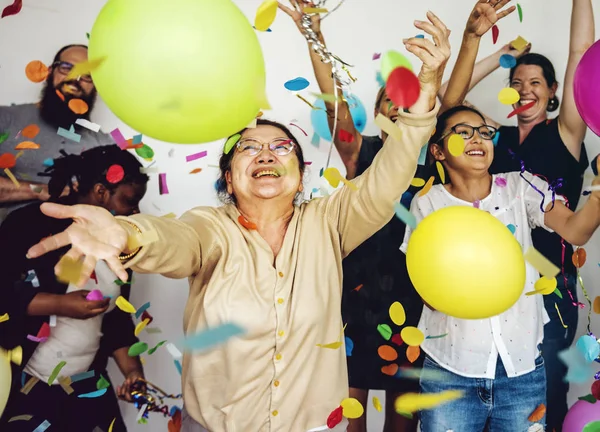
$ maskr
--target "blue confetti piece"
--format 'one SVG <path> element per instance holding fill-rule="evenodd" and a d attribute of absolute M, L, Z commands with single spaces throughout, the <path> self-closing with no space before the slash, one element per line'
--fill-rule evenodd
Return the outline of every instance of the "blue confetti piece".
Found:
<path fill-rule="evenodd" d="M 267 32 L 271 32 L 273 31 L 269 28 L 265 31 Z M 256 28 L 254 25 L 253 28 L 254 29 L 256 30 Z"/>
<path fill-rule="evenodd" d="M 376 75 L 376 79 L 380 87 L 385 87 L 386 85 L 385 81 L 384 81 L 380 72 L 377 72 Z"/>
<path fill-rule="evenodd" d="M 103 389 L 92 392 L 78 395 L 78 398 L 95 398 L 103 396 L 107 391 L 107 387 Z"/>
<path fill-rule="evenodd" d="M 320 146 L 320 136 L 316 133 L 314 133 L 311 140 L 311 144 L 317 148 L 321 147 Z"/>
<path fill-rule="evenodd" d="M 306 89 L 309 85 L 309 81 L 303 77 L 299 77 L 288 81 L 284 84 L 284 86 L 287 90 L 294 91 L 300 91 Z"/>
<path fill-rule="evenodd" d="M 594 337 L 587 335 L 582 335 L 578 340 L 576 344 L 577 349 L 582 355 L 588 363 L 592 363 L 600 354 L 600 343 L 598 343 Z"/>
<path fill-rule="evenodd" d="M 510 69 L 516 66 L 517 62 L 516 58 L 513 56 L 509 54 L 505 54 L 500 57 L 499 62 L 499 63 L 501 67 L 506 69 Z"/>
<path fill-rule="evenodd" d="M 494 145 L 495 148 L 498 144 L 500 136 L 500 132 L 498 131 L 497 131 L 492 141 Z"/>
<path fill-rule="evenodd" d="M 43 161 L 43 166 L 48 167 L 52 167 L 54 164 L 54 160 L 52 158 L 48 158 Z"/>
<path fill-rule="evenodd" d="M 512 232 L 510 233 L 515 234 L 516 230 L 516 229 L 515 225 L 511 224 L 507 225 L 507 228 Z"/>
<path fill-rule="evenodd" d="M 346 335 L 345 340 L 346 357 L 347 356 L 352 356 L 352 351 L 354 347 L 353 341 L 348 337 Z"/>
<path fill-rule="evenodd" d="M 182 373 L 182 368 L 181 364 L 178 360 L 174 360 L 175 365 L 181 377 Z"/>
<path fill-rule="evenodd" d="M 91 378 L 95 376 L 95 374 L 94 370 L 90 370 L 92 371 L 88 371 L 71 376 L 71 382 L 73 383 L 87 379 Z"/>
<path fill-rule="evenodd" d="M 418 34 L 414 37 L 421 39 L 424 39 L 425 37 L 426 36 L 422 34 Z"/>
<path fill-rule="evenodd" d="M 73 125 L 72 124 L 69 130 L 67 130 L 61 127 L 58 128 L 57 133 L 58 135 L 68 139 L 76 142 L 79 143 L 81 139 L 81 135 L 75 133 L 75 129 Z"/>
<path fill-rule="evenodd" d="M 149 302 L 147 302 L 139 308 L 137 310 L 135 314 L 137 320 L 138 319 L 139 319 L 142 314 L 150 307 L 151 303 Z"/>
<path fill-rule="evenodd" d="M 571 346 L 569 349 L 559 352 L 558 355 L 559 359 L 568 367 L 568 371 L 564 379 L 566 382 L 573 383 L 586 383 L 594 374 L 595 370 L 592 365 L 586 362 L 586 360 L 575 346 Z"/>
<path fill-rule="evenodd" d="M 423 167 L 426 163 L 426 161 L 428 150 L 429 145 L 426 145 L 422 147 L 421 152 L 419 156 L 418 163 L 418 165 L 423 165 Z"/>
<path fill-rule="evenodd" d="M 321 177 L 323 176 L 324 168 L 321 168 L 319 172 L 319 176 Z"/>
<path fill-rule="evenodd" d="M 51 425 L 51 424 L 48 420 L 44 420 L 33 432 L 43 432 L 47 430 Z"/>
<path fill-rule="evenodd" d="M 134 145 L 143 143 L 142 142 L 142 139 L 143 135 L 141 134 L 137 134 L 139 135 L 134 136 L 132 140 L 132 144 Z"/>
<path fill-rule="evenodd" d="M 21 387 L 24 387 L 25 386 L 25 382 L 26 376 L 25 372 L 22 372 L 21 379 Z"/>
<path fill-rule="evenodd" d="M 237 325 L 232 323 L 228 323 L 213 328 L 202 331 L 184 338 L 181 344 L 183 348 L 189 351 L 193 351 L 204 350 L 226 342 L 226 341 L 235 336 L 243 335 L 246 331 Z"/>
<path fill-rule="evenodd" d="M 417 226 L 417 222 L 415 216 L 405 207 L 399 203 L 394 203 L 395 215 L 399 219 L 412 229 L 414 230 Z"/>
<path fill-rule="evenodd" d="M 169 413 L 169 416 L 172 417 L 178 412 L 182 409 L 177 406 L 172 406 Z"/>
<path fill-rule="evenodd" d="M 410 209 L 411 204 L 414 197 L 414 195 L 410 192 L 406 191 L 402 196 L 400 202 L 402 205 L 408 209 Z"/>

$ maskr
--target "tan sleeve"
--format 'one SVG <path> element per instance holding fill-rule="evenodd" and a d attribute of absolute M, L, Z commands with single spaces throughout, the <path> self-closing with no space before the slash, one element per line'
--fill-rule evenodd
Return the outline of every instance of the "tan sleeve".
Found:
<path fill-rule="evenodd" d="M 325 212 L 327 217 L 337 228 L 339 232 L 343 257 L 347 255 L 391 220 L 394 214 L 394 205 L 408 188 L 415 174 L 421 149 L 428 141 L 435 127 L 437 113 L 440 107 L 438 101 L 435 108 L 427 114 L 415 114 L 400 112 L 396 125 L 401 131 L 401 140 L 397 141 L 390 135 L 368 169 L 361 175 L 352 180 L 359 190 L 354 191 L 346 185 L 325 200 Z"/>
<path fill-rule="evenodd" d="M 151 243 L 143 246 L 140 250 L 131 260 L 126 263 L 125 267 L 139 273 L 153 273 L 176 279 L 188 277 L 196 273 L 200 270 L 202 262 L 202 247 L 200 234 L 206 229 L 204 218 L 200 217 L 200 213 L 196 208 L 187 212 L 179 219 L 174 219 L 144 215 L 136 215 L 129 217 L 117 217 L 120 223 L 131 233 L 132 231 L 127 222 L 134 224 L 142 231 L 142 235 L 157 239 Z"/>

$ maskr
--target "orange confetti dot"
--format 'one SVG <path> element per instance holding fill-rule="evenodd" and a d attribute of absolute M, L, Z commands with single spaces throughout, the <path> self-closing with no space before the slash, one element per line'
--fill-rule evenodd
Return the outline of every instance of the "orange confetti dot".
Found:
<path fill-rule="evenodd" d="M 29 149 L 39 149 L 40 147 L 40 145 L 35 143 L 31 141 L 26 141 L 19 143 L 15 148 L 16 150 Z"/>
<path fill-rule="evenodd" d="M 256 224 L 246 219 L 244 216 L 240 215 L 238 218 L 238 222 L 245 228 L 249 230 L 256 230 L 257 228 Z"/>
<path fill-rule="evenodd" d="M 46 65 L 40 61 L 36 60 L 28 63 L 25 69 L 26 77 L 31 81 L 35 83 L 39 83 L 44 81 L 48 75 L 48 69 Z"/>
<path fill-rule="evenodd" d="M 0 155 L 0 169 L 8 169 L 13 168 L 16 164 L 16 159 L 14 155 L 9 153 L 5 153 L 5 154 Z"/>
<path fill-rule="evenodd" d="M 434 178 L 435 177 L 431 176 L 423 188 L 419 191 L 418 196 L 423 196 L 427 194 L 433 186 Z"/>
<path fill-rule="evenodd" d="M 407 346 L 406 356 L 410 363 L 413 363 L 419 358 L 421 351 L 419 346 L 409 346 L 408 348 Z"/>
<path fill-rule="evenodd" d="M 593 309 L 596 314 L 600 314 L 600 296 L 597 296 L 594 301 L 593 305 Z"/>
<path fill-rule="evenodd" d="M 363 286 L 363 284 L 358 285 L 355 289 L 354 287 L 353 291 L 358 292 Z"/>
<path fill-rule="evenodd" d="M 40 131 L 40 129 L 37 125 L 33 124 L 27 126 L 21 130 L 21 135 L 26 138 L 30 139 L 34 139 Z"/>
<path fill-rule="evenodd" d="M 392 347 L 388 345 L 383 345 L 378 348 L 378 353 L 380 357 L 384 360 L 389 361 L 393 361 L 397 359 L 398 355 L 395 349 Z"/>
<path fill-rule="evenodd" d="M 76 114 L 81 115 L 85 114 L 88 110 L 89 108 L 87 103 L 81 99 L 75 98 L 77 99 L 71 99 L 68 103 L 69 108 Z"/>
<path fill-rule="evenodd" d="M 190 174 L 194 174 L 198 173 L 202 171 L 202 168 L 197 168 L 193 169 L 191 172 L 190 170 Z"/>
<path fill-rule="evenodd" d="M 383 366 L 381 369 L 382 373 L 386 375 L 393 376 L 396 374 L 399 368 L 397 364 L 389 364 L 391 365 Z"/>
<path fill-rule="evenodd" d="M 57 89 L 56 92 L 57 96 L 64 102 L 65 101 L 65 97 L 60 90 Z"/>
<path fill-rule="evenodd" d="M 572 261 L 576 268 L 581 268 L 585 264 L 587 256 L 585 249 L 581 248 L 577 248 L 574 252 L 572 256 Z"/>
<path fill-rule="evenodd" d="M 540 404 L 532 413 L 527 419 L 531 422 L 539 422 L 544 416 L 546 412 L 546 408 L 544 404 Z"/>

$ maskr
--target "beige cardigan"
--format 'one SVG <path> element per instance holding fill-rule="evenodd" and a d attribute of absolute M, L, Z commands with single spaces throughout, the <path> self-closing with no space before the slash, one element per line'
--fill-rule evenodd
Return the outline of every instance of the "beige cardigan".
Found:
<path fill-rule="evenodd" d="M 145 247 L 127 264 L 135 271 L 142 273 L 158 273 L 171 278 L 189 278 L 190 292 L 184 315 L 184 333 L 190 334 L 227 322 L 234 322 L 247 329 L 247 333 L 207 352 L 189 352 L 184 355 L 182 376 L 185 405 L 190 415 L 211 432 L 252 432 L 256 431 L 303 432 L 326 425 L 328 415 L 349 395 L 344 345 L 337 349 L 320 348 L 316 345 L 343 341 L 341 316 L 342 274 L 342 259 L 389 221 L 394 216 L 394 205 L 408 187 L 415 172 L 421 147 L 428 141 L 435 124 L 438 106 L 425 116 L 400 112 L 397 124 L 404 138 L 398 143 L 390 136 L 368 170 L 353 180 L 359 191 L 344 186 L 325 198 L 315 199 L 296 207 L 275 263 L 271 249 L 258 232 L 247 230 L 238 223 L 239 214 L 235 206 L 201 207 L 190 210 L 178 220 L 139 215 L 125 219 L 135 224 L 143 231 L 156 230 L 159 240 Z"/>

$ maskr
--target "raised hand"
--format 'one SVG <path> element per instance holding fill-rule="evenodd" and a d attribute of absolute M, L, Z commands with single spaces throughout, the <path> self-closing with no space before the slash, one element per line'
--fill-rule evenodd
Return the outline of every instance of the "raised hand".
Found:
<path fill-rule="evenodd" d="M 509 44 L 504 45 L 499 51 L 503 54 L 509 54 L 516 58 L 517 59 L 530 52 L 532 47 L 532 43 L 528 43 L 526 47 L 522 50 L 520 51 L 517 50 Z"/>
<path fill-rule="evenodd" d="M 468 19 L 465 31 L 475 36 L 480 37 L 484 35 L 488 31 L 500 20 L 516 10 L 516 6 L 512 6 L 504 10 L 500 10 L 511 0 L 479 0 L 476 4 Z"/>
<path fill-rule="evenodd" d="M 44 239 L 30 248 L 27 254 L 28 258 L 35 258 L 43 255 L 51 251 L 59 249 L 70 244 L 72 248 L 63 257 L 77 261 L 84 257 L 82 275 L 77 285 L 82 286 L 89 278 L 98 260 L 104 260 L 114 273 L 123 281 L 127 281 L 127 273 L 118 258 L 121 252 L 125 250 L 127 243 L 127 232 L 108 211 L 101 207 L 85 205 L 66 206 L 52 203 L 43 203 L 40 208 L 43 213 L 49 216 L 60 219 L 73 219 L 73 222 L 65 231 Z M 60 273 L 60 261 L 55 270 Z"/>
<path fill-rule="evenodd" d="M 314 3 L 306 0 L 289 0 L 291 5 L 293 6 L 293 9 L 284 5 L 280 2 L 278 2 L 278 6 L 280 10 L 281 10 L 293 19 L 299 29 L 301 30 L 301 20 L 304 13 L 305 8 L 311 7 L 315 7 Z M 311 26 L 312 30 L 316 33 L 320 33 L 320 14 L 311 14 Z"/>
<path fill-rule="evenodd" d="M 81 290 L 79 291 L 73 291 L 60 296 L 58 302 L 58 311 L 57 315 L 67 317 L 78 319 L 86 319 L 91 318 L 106 312 L 109 306 L 110 299 L 107 299 L 95 301 L 87 300 L 86 297 L 89 291 L 85 290 Z"/>

